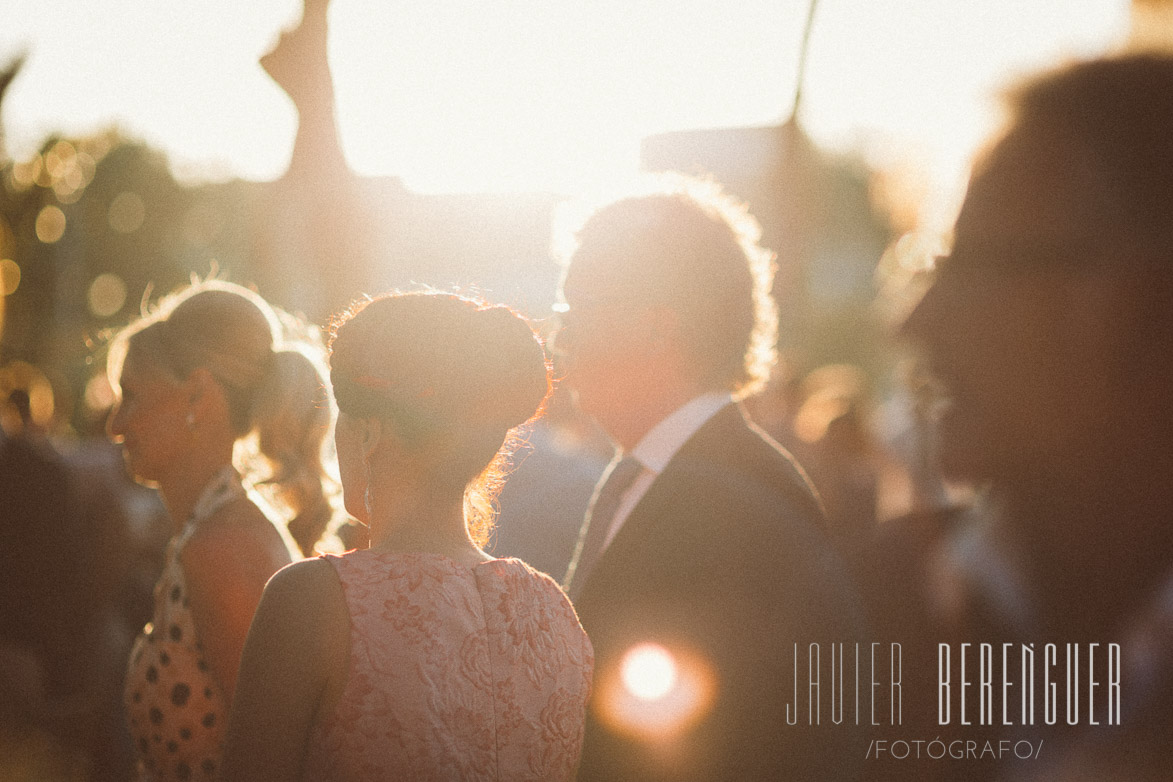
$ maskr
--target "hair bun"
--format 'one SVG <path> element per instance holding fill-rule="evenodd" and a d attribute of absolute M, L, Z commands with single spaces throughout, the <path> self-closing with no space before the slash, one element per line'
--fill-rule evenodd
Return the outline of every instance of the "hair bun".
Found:
<path fill-rule="evenodd" d="M 483 545 L 487 541 L 493 515 L 492 501 L 501 483 L 513 438 L 508 431 L 538 415 L 550 388 L 550 370 L 540 341 L 527 321 L 509 308 L 456 295 L 428 292 L 390 294 L 356 304 L 332 322 L 331 375 L 339 410 L 349 415 L 380 418 L 388 424 L 405 452 L 415 454 L 428 469 L 427 480 L 439 490 L 458 489 L 464 493 L 466 519 L 472 539 Z"/>
<path fill-rule="evenodd" d="M 292 463 L 302 458 L 307 438 L 319 440 L 328 427 L 331 414 L 322 371 L 312 359 L 300 350 L 289 348 L 275 351 L 270 354 L 261 380 L 254 394 L 250 416 L 257 425 L 261 452 L 272 459 L 282 462 Z"/>
<path fill-rule="evenodd" d="M 331 364 L 340 409 L 360 415 L 411 412 L 441 428 L 506 430 L 528 421 L 538 413 L 551 385 L 544 349 L 527 320 L 507 306 L 488 304 L 453 294 L 422 292 L 389 295 L 356 305 L 335 324 Z M 386 388 L 356 387 L 357 378 L 385 380 Z"/>
<path fill-rule="evenodd" d="M 254 413 L 260 413 L 264 407 L 285 396 L 280 390 L 294 387 L 307 391 L 304 402 L 300 407 L 307 411 L 315 408 L 324 407 L 328 408 L 323 368 L 301 350 L 295 347 L 287 347 L 271 352 L 262 371 L 262 376 L 257 387 L 254 399 Z"/>
<path fill-rule="evenodd" d="M 508 307 L 497 305 L 480 310 L 477 314 L 479 330 L 486 340 L 482 355 L 492 363 L 487 372 L 493 379 L 484 385 L 487 393 L 486 405 L 495 405 L 497 415 L 493 416 L 511 428 L 526 422 L 539 412 L 550 389 L 549 370 L 543 345 L 527 320 Z"/>

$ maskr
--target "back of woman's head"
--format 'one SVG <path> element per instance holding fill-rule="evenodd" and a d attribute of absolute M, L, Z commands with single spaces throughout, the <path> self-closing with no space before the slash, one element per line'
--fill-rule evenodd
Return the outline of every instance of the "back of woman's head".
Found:
<path fill-rule="evenodd" d="M 335 321 L 331 343 L 331 378 L 340 412 L 360 418 L 377 418 L 387 422 L 405 447 L 433 460 L 433 481 L 466 487 L 466 507 L 474 538 L 483 543 L 491 523 L 491 502 L 503 479 L 509 431 L 539 415 L 550 390 L 550 373 L 543 347 L 528 322 L 510 308 L 456 295 L 433 292 L 390 294 L 354 305 Z"/>
<path fill-rule="evenodd" d="M 324 468 L 322 451 L 331 423 L 331 407 L 320 362 L 311 358 L 312 344 L 286 345 L 280 320 L 272 307 L 260 296 L 243 287 L 216 279 L 194 284 L 163 300 L 154 311 L 126 327 L 112 342 L 107 369 L 116 386 L 127 356 L 133 354 L 136 361 L 146 362 L 174 380 L 183 382 L 195 369 L 205 369 L 223 390 L 231 431 L 239 441 L 254 433 L 256 449 L 268 464 L 268 469 L 247 458 L 239 465 L 246 476 L 271 488 L 271 494 L 294 516 L 330 517 L 330 482 Z"/>

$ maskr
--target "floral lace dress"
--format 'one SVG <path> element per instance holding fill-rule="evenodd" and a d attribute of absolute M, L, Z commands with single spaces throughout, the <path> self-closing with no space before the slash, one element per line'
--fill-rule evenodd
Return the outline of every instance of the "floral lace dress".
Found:
<path fill-rule="evenodd" d="M 155 588 L 153 618 L 138 636 L 131 654 L 124 695 L 130 730 L 138 750 L 140 779 L 161 782 L 165 780 L 215 780 L 226 718 L 226 698 L 203 657 L 203 650 L 192 619 L 180 555 L 199 522 L 246 493 L 235 470 L 230 467 L 217 474 L 201 494 L 191 516 L 181 532 L 169 543 L 163 573 Z"/>
<path fill-rule="evenodd" d="M 350 616 L 350 672 L 337 708 L 320 723 L 311 737 L 304 780 L 461 780 L 560 781 L 574 778 L 582 746 L 584 717 L 593 668 L 593 650 L 567 598 L 553 580 L 515 559 L 497 559 L 470 568 L 444 556 L 424 553 L 392 554 L 358 550 L 341 556 L 325 556 L 339 575 Z"/>

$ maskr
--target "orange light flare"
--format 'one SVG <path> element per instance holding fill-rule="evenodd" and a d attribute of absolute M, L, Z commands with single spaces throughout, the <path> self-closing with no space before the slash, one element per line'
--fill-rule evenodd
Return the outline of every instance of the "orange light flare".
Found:
<path fill-rule="evenodd" d="M 600 696 L 596 701 L 599 718 L 613 729 L 646 741 L 659 742 L 677 738 L 707 714 L 712 705 L 717 683 L 711 665 L 702 657 L 687 650 L 651 642 L 641 642 L 629 648 L 617 664 L 608 669 L 597 672 L 596 683 Z"/>

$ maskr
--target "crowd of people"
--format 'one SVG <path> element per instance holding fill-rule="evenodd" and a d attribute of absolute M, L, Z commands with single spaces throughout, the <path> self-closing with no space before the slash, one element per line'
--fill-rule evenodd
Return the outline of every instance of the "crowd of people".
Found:
<path fill-rule="evenodd" d="M 32 754 L 40 734 L 64 748 L 62 778 L 177 780 L 867 780 L 871 779 L 1168 780 L 1166 745 L 1173 717 L 1173 288 L 1173 58 L 1133 55 L 1087 61 L 1035 78 L 1012 95 L 1012 120 L 979 161 L 960 212 L 951 249 L 900 334 L 922 352 L 937 393 L 937 462 L 943 474 L 979 487 L 972 504 L 923 509 L 877 526 L 868 474 L 823 503 L 802 464 L 755 423 L 752 411 L 774 365 L 778 318 L 771 292 L 776 259 L 761 245 L 753 216 L 713 185 L 679 177 L 597 208 L 565 243 L 556 335 L 548 345 L 515 310 L 468 296 L 421 290 L 362 298 L 332 321 L 326 346 L 250 289 L 216 279 L 193 284 L 162 301 L 111 341 L 106 370 L 118 396 L 107 425 L 132 477 L 156 490 L 170 527 L 146 627 L 132 641 L 127 632 L 135 546 L 113 534 L 111 493 L 143 492 L 112 476 L 78 486 L 55 453 L 27 436 L 0 435 L 0 530 L 0 754 Z M 573 399 L 615 446 L 609 464 L 566 466 L 563 484 L 514 486 L 538 525 L 548 510 L 550 559 L 527 563 L 526 539 L 505 528 L 492 546 L 495 503 L 517 454 L 549 405 L 556 414 Z M 943 653 L 993 652 L 972 655 L 970 721 L 943 716 Z M 1051 644 L 1061 650 L 1039 695 L 1067 671 L 1066 700 L 1048 712 L 1005 649 L 1036 649 L 1041 671 Z M 867 451 L 852 412 L 827 429 L 854 455 Z M 50 520 L 34 550 L 18 517 Z M 990 689 L 1001 688 L 999 718 L 984 719 Z M 1119 650 L 1118 670 L 1098 673 L 1111 648 Z M 877 673 L 876 646 L 885 647 L 884 678 Z"/>

